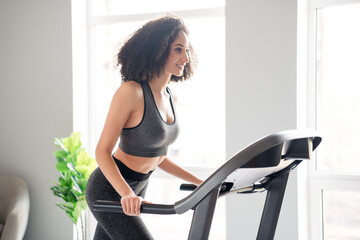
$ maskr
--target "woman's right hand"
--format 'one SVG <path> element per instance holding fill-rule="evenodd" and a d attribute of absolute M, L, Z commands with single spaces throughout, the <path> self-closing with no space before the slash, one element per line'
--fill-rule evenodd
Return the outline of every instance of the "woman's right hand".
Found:
<path fill-rule="evenodd" d="M 131 195 L 126 195 L 121 198 L 121 203 L 123 210 L 124 214 L 128 215 L 129 216 L 138 216 L 140 215 L 140 211 L 141 203 L 143 202 L 143 198 L 135 195 L 136 194 L 129 194 Z"/>

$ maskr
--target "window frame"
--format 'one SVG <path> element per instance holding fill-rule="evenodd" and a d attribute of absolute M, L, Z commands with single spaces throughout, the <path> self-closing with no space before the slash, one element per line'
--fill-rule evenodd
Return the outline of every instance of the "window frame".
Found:
<path fill-rule="evenodd" d="M 225 17 L 225 7 L 209 8 L 177 11 L 148 13 L 140 14 L 120 15 L 98 16 L 92 16 L 92 1 L 80 0 L 72 3 L 73 35 L 73 85 L 73 99 L 74 105 L 73 114 L 74 130 L 83 132 L 84 144 L 91 154 L 94 154 L 96 145 L 95 114 L 95 110 L 91 106 L 95 106 L 95 99 L 94 56 L 94 26 L 96 25 L 117 23 L 121 22 L 144 21 L 169 13 L 174 14 L 184 19 L 189 18 L 224 17 Z M 201 172 L 207 172 L 213 168 L 206 169 L 206 167 L 196 167 L 192 168 Z M 79 12 L 83 19 L 77 20 Z M 84 96 L 83 98 L 78 98 L 79 95 Z"/>
<path fill-rule="evenodd" d="M 92 106 L 95 106 L 95 76 L 94 67 L 95 63 L 94 59 L 95 55 L 94 48 L 94 26 L 100 24 L 109 24 L 127 21 L 145 21 L 169 13 L 171 13 L 185 19 L 194 18 L 219 17 L 225 17 L 225 7 L 220 7 L 199 9 L 164 12 L 160 12 L 141 14 L 122 15 L 92 16 L 92 0 L 78 0 L 71 2 L 72 16 L 73 72 L 73 131 L 78 131 L 82 133 L 82 137 L 83 145 L 93 157 L 94 156 L 96 147 L 95 110 Z M 198 167 L 187 167 L 185 168 L 200 177 L 205 177 L 216 169 L 209 167 L 200 166 Z M 91 213 L 87 209 L 86 214 L 87 222 L 86 227 L 88 240 L 94 234 L 95 228 L 93 227 L 96 222 Z M 167 179 L 172 177 L 162 171 L 156 171 L 153 177 Z M 74 233 L 77 231 L 74 227 Z"/>
<path fill-rule="evenodd" d="M 297 102 L 298 128 L 307 128 L 316 129 L 316 43 L 316 19 L 317 9 L 326 7 L 343 5 L 347 4 L 360 3 L 360 0 L 307 0 L 302 2 L 303 5 L 299 7 L 299 28 L 298 33 L 299 45 L 298 52 L 299 56 L 298 71 L 298 97 Z M 299 239 L 324 239 L 322 192 L 324 190 L 360 191 L 360 174 L 351 174 L 326 172 L 316 171 L 316 154 L 312 160 L 304 163 L 299 169 L 299 190 L 298 194 L 299 204 Z M 306 52 L 306 54 L 301 54 L 301 52 Z M 305 71 L 307 74 L 300 73 Z"/>
<path fill-rule="evenodd" d="M 111 24 L 122 22 L 129 22 L 146 21 L 169 13 L 177 15 L 185 20 L 190 18 L 194 19 L 216 17 L 225 17 L 225 7 L 218 7 L 214 8 L 210 8 L 187 10 L 164 12 L 149 13 L 125 15 L 94 16 L 91 16 L 91 9 L 88 9 L 90 16 L 88 22 L 88 38 L 89 48 L 88 46 L 89 57 L 88 80 L 89 78 L 88 87 L 88 104 L 89 102 L 88 113 L 89 118 L 88 123 L 89 124 L 88 131 L 90 152 L 95 152 L 96 142 L 95 116 L 96 112 L 91 106 L 95 106 L 95 90 L 94 63 L 94 25 Z M 202 166 L 190 167 L 185 166 L 186 169 L 199 176 L 204 177 L 215 170 L 215 168 Z M 154 173 L 154 177 L 168 178 L 172 177 L 160 170 Z"/>

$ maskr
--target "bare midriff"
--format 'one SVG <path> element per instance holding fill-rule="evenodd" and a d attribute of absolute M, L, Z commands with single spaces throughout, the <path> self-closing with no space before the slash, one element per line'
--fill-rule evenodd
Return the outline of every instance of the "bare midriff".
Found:
<path fill-rule="evenodd" d="M 127 154 L 124 152 L 118 147 L 115 153 L 114 152 L 114 157 L 121 161 L 124 164 L 133 171 L 145 174 L 149 173 L 151 171 L 155 170 L 158 165 L 164 160 L 166 156 L 150 157 L 143 157 L 135 156 Z"/>

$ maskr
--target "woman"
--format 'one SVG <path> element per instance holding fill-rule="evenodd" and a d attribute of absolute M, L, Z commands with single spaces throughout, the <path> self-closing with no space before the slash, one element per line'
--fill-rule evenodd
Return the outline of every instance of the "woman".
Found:
<path fill-rule="evenodd" d="M 86 198 L 89 206 L 98 222 L 94 239 L 152 239 L 151 235 L 146 228 L 140 217 L 140 206 L 143 201 L 149 177 L 154 170 L 158 167 L 167 172 L 186 181 L 199 185 L 202 181 L 173 162 L 166 156 L 168 147 L 177 137 L 179 130 L 170 89 L 167 86 L 170 81 L 181 81 L 189 79 L 192 75 L 195 65 L 195 55 L 187 37 L 188 31 L 181 19 L 173 16 L 168 16 L 148 22 L 128 38 L 117 55 L 123 82 L 114 95 L 103 130 L 96 148 L 96 159 L 99 167 L 94 171 L 89 180 L 86 191 Z M 93 202 L 99 199 L 120 201 L 125 214 L 98 212 L 92 210 Z M 112 156 L 112 152 L 119 136 L 121 142 Z"/>

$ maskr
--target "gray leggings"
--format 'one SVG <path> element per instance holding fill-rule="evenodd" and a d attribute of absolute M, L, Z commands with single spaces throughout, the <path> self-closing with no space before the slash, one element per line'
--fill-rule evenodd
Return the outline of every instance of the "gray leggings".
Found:
<path fill-rule="evenodd" d="M 122 213 L 102 212 L 95 211 L 92 207 L 93 203 L 97 200 L 103 200 L 120 201 L 121 197 L 114 189 L 105 177 L 99 168 L 97 167 L 90 177 L 86 189 L 86 200 L 92 213 L 98 222 L 93 240 L 123 240 L 121 239 L 130 240 L 140 240 L 154 239 L 151 235 L 142 220 L 139 216 L 128 216 Z M 135 172 L 131 172 L 132 170 L 128 168 L 118 160 L 114 159 L 125 179 L 136 195 L 143 197 L 144 198 L 150 174 L 143 174 Z M 146 178 L 142 180 L 136 180 L 125 178 L 131 176 L 135 178 Z"/>

